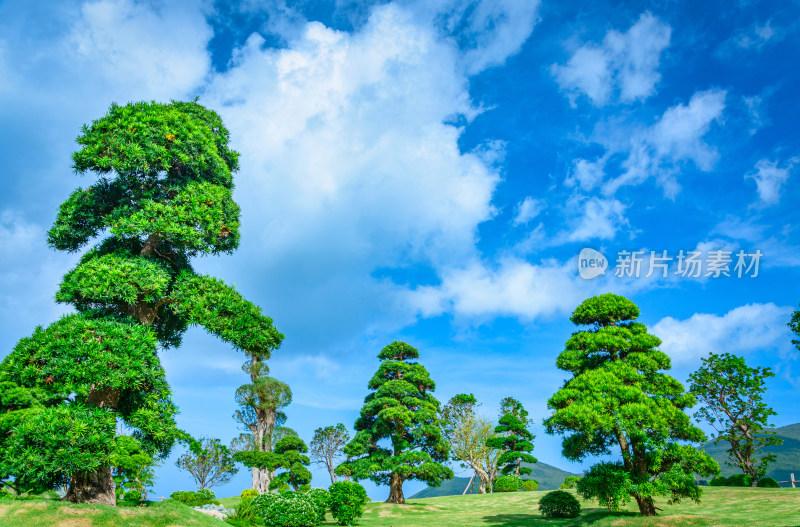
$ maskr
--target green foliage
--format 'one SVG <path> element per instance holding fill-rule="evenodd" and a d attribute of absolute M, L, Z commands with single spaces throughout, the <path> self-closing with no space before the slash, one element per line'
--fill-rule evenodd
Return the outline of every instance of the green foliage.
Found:
<path fill-rule="evenodd" d="M 330 505 L 331 499 L 330 493 L 327 490 L 319 488 L 308 489 L 306 493 L 307 497 L 311 500 L 316 510 L 318 523 L 322 523 L 325 521 L 326 511 Z"/>
<path fill-rule="evenodd" d="M 574 518 L 579 516 L 581 509 L 580 504 L 576 498 L 571 493 L 561 490 L 557 490 L 548 493 L 539 500 L 539 510 L 542 515 L 548 518 Z"/>
<path fill-rule="evenodd" d="M 601 505 L 606 507 L 611 511 L 618 511 L 632 499 L 631 491 L 633 486 L 630 473 L 622 463 L 616 462 L 601 462 L 591 467 L 576 485 L 577 491 L 585 499 L 596 499 Z"/>
<path fill-rule="evenodd" d="M 647 327 L 634 321 L 639 309 L 624 297 L 608 294 L 588 299 L 572 315 L 573 322 L 591 327 L 572 334 L 557 361 L 557 367 L 573 375 L 547 403 L 554 413 L 545 421 L 547 433 L 563 434 L 563 454 L 567 459 L 579 461 L 589 456 L 610 454 L 613 447 L 621 453 L 623 462 L 600 464 L 584 478 L 577 488 L 585 491 L 584 497 L 597 496 L 612 508 L 621 502 L 625 493 L 636 498 L 642 515 L 655 515 L 654 497 L 665 494 L 673 504 L 683 498 L 699 500 L 700 490 L 694 481 L 694 474 L 709 475 L 719 472 L 718 464 L 708 455 L 687 444 L 706 440 L 703 432 L 691 423 L 684 410 L 695 403 L 695 398 L 675 379 L 661 372 L 671 367 L 669 357 L 657 349 L 661 340 L 647 332 Z M 602 483 L 605 477 L 610 482 L 605 490 Z"/>
<path fill-rule="evenodd" d="M 720 475 L 719 475 L 715 477 L 709 482 L 709 486 L 729 486 L 728 483 L 728 479 Z"/>
<path fill-rule="evenodd" d="M 249 498 L 253 498 L 259 495 L 258 491 L 254 489 L 245 489 L 240 493 L 240 497 L 243 499 Z"/>
<path fill-rule="evenodd" d="M 538 489 L 539 485 L 538 481 L 534 480 L 525 480 L 523 481 L 522 482 L 522 490 L 528 492 L 535 491 Z"/>
<path fill-rule="evenodd" d="M 182 455 L 176 462 L 177 467 L 190 473 L 201 492 L 211 492 L 208 488 L 229 482 L 238 471 L 232 454 L 226 445 L 222 444 L 220 440 L 205 437 L 200 440 L 199 445 L 193 445 L 189 452 Z"/>
<path fill-rule="evenodd" d="M 215 503 L 215 496 L 213 492 L 207 489 L 202 489 L 196 492 L 188 491 L 176 491 L 170 494 L 170 498 L 174 500 L 182 503 L 188 506 L 201 506 L 207 504 Z"/>
<path fill-rule="evenodd" d="M 127 505 L 137 505 L 141 503 L 144 498 L 141 492 L 137 489 L 133 489 L 126 492 L 122 495 L 121 499 L 118 499 L 118 503 L 121 503 Z"/>
<path fill-rule="evenodd" d="M 261 469 L 274 470 L 281 466 L 282 460 L 281 456 L 273 452 L 263 452 L 251 450 L 247 450 L 233 453 L 234 461 L 239 462 L 250 468 L 254 467 Z"/>
<path fill-rule="evenodd" d="M 800 310 L 797 310 L 792 313 L 791 319 L 788 325 L 792 331 L 798 338 L 791 341 L 797 349 L 800 350 Z"/>
<path fill-rule="evenodd" d="M 309 450 L 303 440 L 295 436 L 287 436 L 282 439 L 275 445 L 274 452 L 278 457 L 279 461 L 278 468 L 282 468 L 286 470 L 278 474 L 270 483 L 270 490 L 276 489 L 283 485 L 291 485 L 295 491 L 300 490 L 302 486 L 310 483 L 312 477 L 310 472 L 307 468 L 310 462 L 309 456 L 303 455 Z"/>
<path fill-rule="evenodd" d="M 560 489 L 571 489 L 576 487 L 579 482 L 580 482 L 581 478 L 577 476 L 567 476 L 564 480 L 564 482 L 560 485 Z"/>
<path fill-rule="evenodd" d="M 154 469 L 158 462 L 151 455 L 144 451 L 140 441 L 130 436 L 117 436 L 115 444 L 115 448 L 110 461 L 113 470 L 112 475 L 118 490 L 123 493 L 123 500 L 132 500 L 127 495 L 135 491 L 140 496 L 135 500 L 140 501 L 146 498 L 147 490 L 154 484 Z"/>
<path fill-rule="evenodd" d="M 774 479 L 770 477 L 764 477 L 760 479 L 757 484 L 757 487 L 768 488 L 780 488 L 779 483 Z"/>
<path fill-rule="evenodd" d="M 754 481 L 766 475 L 768 465 L 776 460 L 775 454 L 761 455 L 762 448 L 783 444 L 783 439 L 763 430 L 769 426 L 769 417 L 777 414 L 762 400 L 766 389 L 765 380 L 775 375 L 770 368 L 749 367 L 743 358 L 726 353 L 720 354 L 710 353 L 698 370 L 690 375 L 691 391 L 704 406 L 695 414 L 696 418 L 707 422 L 716 430 L 715 442 L 725 441 L 731 445 L 728 451 L 728 464 L 739 469 Z"/>
<path fill-rule="evenodd" d="M 243 497 L 234 507 L 232 512 L 225 518 L 225 522 L 238 527 L 250 527 L 253 525 L 264 525 L 264 519 L 259 517 L 253 503 L 253 499 L 259 495 L 256 492 L 256 496 Z"/>
<path fill-rule="evenodd" d="M 744 474 L 736 474 L 727 478 L 727 486 L 740 487 L 752 487 L 752 479 L 750 475 Z"/>
<path fill-rule="evenodd" d="M 497 478 L 494 483 L 493 488 L 495 492 L 515 492 L 519 490 L 522 486 L 522 480 L 518 476 L 512 475 L 505 475 Z"/>
<path fill-rule="evenodd" d="M 330 506 L 332 515 L 339 525 L 357 525 L 359 520 L 363 514 L 363 508 L 367 500 L 366 490 L 357 482 L 344 481 L 333 483 L 328 490 L 330 494 Z"/>
<path fill-rule="evenodd" d="M 0 500 L 5 499 L 10 499 L 11 497 L 11 493 L 7 489 L 0 487 Z"/>
<path fill-rule="evenodd" d="M 360 417 L 355 422 L 356 435 L 345 447 L 346 461 L 336 469 L 338 474 L 351 473 L 354 479 L 370 479 L 379 484 L 388 485 L 394 476 L 401 486 L 405 480 L 421 480 L 432 486 L 438 486 L 443 479 L 453 478 L 453 471 L 444 465 L 449 453 L 449 446 L 442 436 L 438 415 L 439 403 L 431 394 L 436 386 L 426 370 L 420 363 L 408 361 L 419 356 L 419 352 L 408 344 L 396 341 L 382 349 L 378 356 L 382 361 L 377 371 L 368 384 L 371 393 L 365 398 Z M 381 440 L 388 440 L 389 447 L 379 446 Z"/>
<path fill-rule="evenodd" d="M 334 470 L 336 465 L 336 460 L 344 454 L 343 449 L 350 439 L 349 432 L 341 422 L 334 426 L 330 425 L 323 428 L 318 428 L 314 431 L 314 435 L 310 445 L 310 457 L 315 464 L 324 465 L 330 473 L 332 483 L 336 481 Z"/>
<path fill-rule="evenodd" d="M 520 402 L 513 398 L 507 396 L 501 403 L 501 415 L 498 426 L 494 430 L 496 436 L 486 439 L 486 445 L 502 452 L 497 463 L 503 466 L 500 472 L 505 475 L 513 474 L 518 476 L 532 473 L 532 469 L 525 467 L 521 467 L 521 463 L 536 463 L 537 461 L 530 453 L 533 449 L 533 443 L 534 435 L 526 428 L 532 423 L 528 417 L 528 413 Z"/>
<path fill-rule="evenodd" d="M 312 527 L 318 524 L 318 513 L 312 500 L 306 493 L 287 492 L 285 493 L 272 493 L 262 494 L 252 500 L 252 505 L 257 516 L 264 519 L 266 527 Z"/>

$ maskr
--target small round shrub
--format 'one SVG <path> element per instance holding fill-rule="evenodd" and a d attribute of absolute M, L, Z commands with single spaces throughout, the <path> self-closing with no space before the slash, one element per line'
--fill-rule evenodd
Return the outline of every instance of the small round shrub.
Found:
<path fill-rule="evenodd" d="M 534 480 L 525 480 L 523 481 L 522 482 L 522 490 L 527 492 L 532 491 L 536 491 L 538 488 L 538 481 Z"/>
<path fill-rule="evenodd" d="M 318 515 L 318 520 L 320 523 L 324 522 L 327 509 L 330 503 L 330 495 L 327 490 L 319 488 L 314 488 L 307 491 L 306 494 L 312 502 Z"/>
<path fill-rule="evenodd" d="M 780 488 L 779 483 L 774 478 L 768 477 L 764 477 L 760 479 L 757 484 L 757 487 L 768 488 Z"/>
<path fill-rule="evenodd" d="M 752 478 L 750 475 L 742 474 L 735 474 L 727 479 L 727 486 L 742 487 L 748 487 L 752 486 Z"/>
<path fill-rule="evenodd" d="M 201 506 L 206 504 L 215 503 L 214 499 L 215 497 L 214 493 L 207 489 L 202 489 L 196 492 L 186 491 L 175 491 L 170 496 L 171 499 L 178 501 L 188 506 Z"/>
<path fill-rule="evenodd" d="M 143 499 L 142 493 L 136 489 L 132 489 L 132 490 L 125 492 L 122 497 L 121 502 L 126 505 L 138 505 Z"/>
<path fill-rule="evenodd" d="M 548 518 L 574 518 L 579 516 L 581 508 L 578 499 L 570 493 L 562 490 L 556 490 L 549 493 L 542 497 L 539 503 L 539 510 L 542 515 Z"/>
<path fill-rule="evenodd" d="M 728 486 L 728 479 L 722 476 L 716 476 L 709 482 L 709 486 Z"/>
<path fill-rule="evenodd" d="M 247 498 L 253 498 L 259 495 L 258 491 L 254 489 L 244 489 L 240 494 L 240 498 L 244 499 Z"/>
<path fill-rule="evenodd" d="M 262 494 L 252 499 L 251 504 L 255 514 L 264 520 L 264 524 L 268 527 L 315 527 L 318 523 L 318 514 L 310 498 L 305 493 L 287 492 L 282 494 L 270 493 Z"/>
<path fill-rule="evenodd" d="M 363 508 L 367 498 L 365 489 L 357 482 L 344 481 L 334 483 L 329 487 L 330 499 L 330 506 L 332 515 L 339 525 L 356 525 L 363 514 Z"/>
<path fill-rule="evenodd" d="M 521 488 L 522 484 L 522 480 L 518 476 L 512 475 L 508 475 L 506 476 L 502 476 L 497 478 L 494 483 L 494 492 L 516 492 Z"/>
<path fill-rule="evenodd" d="M 194 493 L 202 500 L 206 500 L 210 501 L 215 499 L 216 498 L 215 494 L 212 490 L 208 489 L 200 489 Z"/>

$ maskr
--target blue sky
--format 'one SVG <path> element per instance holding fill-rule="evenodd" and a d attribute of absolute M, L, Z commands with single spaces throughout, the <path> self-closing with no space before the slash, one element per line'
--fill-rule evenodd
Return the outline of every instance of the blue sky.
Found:
<path fill-rule="evenodd" d="M 587 296 L 610 291 L 631 297 L 673 361 L 673 374 L 683 382 L 709 351 L 743 354 L 750 363 L 774 368 L 766 400 L 778 411 L 775 425 L 796 424 L 800 363 L 786 323 L 800 300 L 799 198 L 800 154 L 798 2 L 570 2 L 432 0 L 380 2 L 244 2 L 235 7 L 211 2 L 21 2 L 0 2 L 0 155 L 4 161 L 0 211 L 0 358 L 21 338 L 67 311 L 52 300 L 59 281 L 78 256 L 48 250 L 44 235 L 62 201 L 83 181 L 71 173 L 69 157 L 81 125 L 102 116 L 111 102 L 195 98 L 221 114 L 242 157 L 235 196 L 242 207 L 242 244 L 236 255 L 198 260 L 196 268 L 233 284 L 272 317 L 287 339 L 270 361 L 272 374 L 293 387 L 288 423 L 308 441 L 316 427 L 338 422 L 353 425 L 382 346 L 398 338 L 417 346 L 443 401 L 460 392 L 474 392 L 491 418 L 503 396 L 519 397 L 537 421 L 534 454 L 542 461 L 576 472 L 582 468 L 561 458 L 559 439 L 545 435 L 539 423 L 547 415 L 546 400 L 566 378 L 554 361 L 573 330 L 568 314 Z M 244 357 L 198 329 L 189 332 L 182 348 L 162 354 L 185 430 L 229 440 L 239 433 L 232 419 L 234 390 L 247 379 L 239 369 Z M 666 279 L 657 272 L 646 278 L 651 250 L 675 258 L 681 251 L 730 252 L 730 277 L 681 277 L 673 259 Z M 579 276 L 577 256 L 584 247 L 600 251 L 610 263 L 606 274 L 587 281 Z M 176 453 L 158 472 L 156 496 L 193 486 L 173 465 Z M 645 251 L 641 277 L 615 277 L 617 254 L 621 251 Z M 758 277 L 733 273 L 737 252 L 761 252 Z M 237 494 L 250 483 L 245 470 L 217 495 Z M 373 499 L 385 499 L 386 489 L 369 488 Z M 314 485 L 325 486 L 327 475 L 317 469 Z M 407 495 L 421 486 L 407 483 Z"/>

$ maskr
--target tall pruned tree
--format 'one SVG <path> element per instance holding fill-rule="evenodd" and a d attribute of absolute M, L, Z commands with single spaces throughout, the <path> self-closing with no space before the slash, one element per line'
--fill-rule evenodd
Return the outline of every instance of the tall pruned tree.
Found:
<path fill-rule="evenodd" d="M 419 358 L 419 351 L 404 342 L 394 341 L 377 354 L 382 363 L 368 385 L 372 393 L 366 396 L 361 413 L 355 424 L 356 435 L 345 447 L 346 461 L 336 468 L 339 475 L 351 475 L 355 480 L 369 479 L 378 484 L 391 486 L 387 503 L 405 503 L 402 487 L 406 480 L 424 481 L 430 486 L 438 486 L 443 479 L 451 479 L 454 472 L 443 464 L 449 456 L 449 446 L 442 436 L 438 414 L 440 403 L 431 395 L 436 386 L 424 366 L 411 360 Z"/>
<path fill-rule="evenodd" d="M 443 436 L 450 446 L 451 456 L 454 460 L 459 461 L 463 467 L 469 467 L 474 471 L 474 475 L 470 480 L 464 492 L 471 488 L 474 477 L 478 476 L 479 486 L 478 491 L 481 495 L 492 489 L 492 482 L 497 476 L 499 459 L 502 451 L 487 445 L 488 440 L 494 437 L 494 426 L 486 419 L 477 414 L 476 409 L 479 405 L 473 394 L 458 394 L 450 399 L 440 410 L 440 419 Z"/>
<path fill-rule="evenodd" d="M 341 422 L 336 425 L 331 425 L 321 428 L 316 429 L 310 445 L 310 457 L 315 464 L 324 465 L 328 471 L 331 479 L 332 484 L 337 482 L 337 477 L 335 473 L 335 468 L 337 464 L 337 459 L 341 458 L 344 454 L 344 446 L 349 442 L 350 438 L 348 430 Z"/>
<path fill-rule="evenodd" d="M 238 154 L 228 147 L 229 134 L 218 115 L 195 102 L 143 103 L 112 105 L 107 114 L 83 129 L 77 140 L 81 148 L 73 154 L 73 167 L 78 174 L 94 174 L 97 178 L 89 187 L 76 189 L 61 206 L 55 223 L 48 233 L 48 242 L 54 249 L 75 252 L 103 233 L 109 235 L 82 256 L 76 268 L 66 274 L 56 295 L 57 301 L 71 304 L 77 311 L 21 340 L 0 366 L 0 381 L 19 397 L 3 397 L 0 414 L 10 416 L 0 422 L 0 472 L 10 475 L 18 486 L 52 487 L 70 482 L 66 499 L 77 502 L 116 504 L 111 466 L 116 438 L 115 419 L 123 420 L 147 453 L 163 459 L 177 440 L 189 437 L 177 429 L 174 418 L 176 411 L 157 351 L 178 346 L 188 325 L 196 324 L 241 350 L 265 360 L 284 338 L 260 309 L 220 280 L 195 273 L 189 263 L 193 256 L 234 252 L 239 242 L 239 208 L 232 198 L 233 174 L 238 168 Z"/>
<path fill-rule="evenodd" d="M 511 397 L 506 397 L 501 402 L 499 424 L 494 430 L 495 436 L 487 439 L 487 446 L 501 452 L 498 462 L 502 466 L 501 470 L 502 474 L 519 476 L 532 473 L 532 469 L 520 466 L 522 462 L 533 464 L 538 461 L 530 453 L 533 449 L 534 434 L 527 429 L 533 423 L 528 417 L 528 413 L 519 401 Z"/>
<path fill-rule="evenodd" d="M 281 410 L 291 403 L 292 393 L 288 385 L 268 375 L 268 367 L 258 355 L 252 353 L 250 358 L 243 366 L 243 370 L 250 375 L 251 383 L 240 386 L 236 391 L 235 399 L 239 407 L 234 414 L 234 419 L 246 429 L 250 431 L 249 449 L 259 452 L 272 452 L 277 440 L 274 436 L 276 432 L 281 432 L 280 427 L 287 418 Z M 268 492 L 275 470 L 264 469 L 257 466 L 251 466 L 252 480 L 252 488 L 261 493 Z"/>
<path fill-rule="evenodd" d="M 690 390 L 703 406 L 695 413 L 695 417 L 708 423 L 715 431 L 714 442 L 729 442 L 729 465 L 738 468 L 751 477 L 752 486 L 757 486 L 758 480 L 766 475 L 768 465 L 777 459 L 774 454 L 763 454 L 762 448 L 783 444 L 783 439 L 766 430 L 769 426 L 768 419 L 777 413 L 762 400 L 766 389 L 765 380 L 775 375 L 770 368 L 749 367 L 743 358 L 726 353 L 718 354 L 710 353 L 708 357 L 702 359 L 702 366 L 690 375 Z"/>
<path fill-rule="evenodd" d="M 308 451 L 308 447 L 302 439 L 296 436 L 286 436 L 277 442 L 274 448 L 274 453 L 276 456 L 276 468 L 282 468 L 285 470 L 276 475 L 270 484 L 270 490 L 278 489 L 284 485 L 290 485 L 296 491 L 307 488 L 311 481 L 312 476 L 308 468 L 310 461 L 309 457 L 305 455 Z"/>
<path fill-rule="evenodd" d="M 634 321 L 639 315 L 639 308 L 627 298 L 609 293 L 587 299 L 572 313 L 571 322 L 588 328 L 573 333 L 556 362 L 557 367 L 573 375 L 549 400 L 547 405 L 554 412 L 545 422 L 547 433 L 566 435 L 563 441 L 563 454 L 568 460 L 581 461 L 588 456 L 609 454 L 618 448 L 623 461 L 597 464 L 590 469 L 578 485 L 578 491 L 587 499 L 595 498 L 612 509 L 634 497 L 643 516 L 656 515 L 655 496 L 668 495 L 670 504 L 687 497 L 698 502 L 701 490 L 694 482 L 694 474 L 709 475 L 719 473 L 719 466 L 711 457 L 690 444 L 705 441 L 704 433 L 692 424 L 684 410 L 695 404 L 695 399 L 677 380 L 662 372 L 671 368 L 669 357 L 657 348 L 662 341 L 648 333 L 645 325 Z"/>
<path fill-rule="evenodd" d="M 180 456 L 176 462 L 176 467 L 189 472 L 199 489 L 207 489 L 227 483 L 238 471 L 230 449 L 219 440 L 214 438 L 204 437 L 187 452 Z"/>

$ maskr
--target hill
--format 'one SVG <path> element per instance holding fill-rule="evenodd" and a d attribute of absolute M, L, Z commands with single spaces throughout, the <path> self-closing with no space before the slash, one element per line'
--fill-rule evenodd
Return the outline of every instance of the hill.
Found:
<path fill-rule="evenodd" d="M 795 479 L 800 479 L 800 423 L 772 429 L 776 435 L 782 438 L 785 442 L 781 445 L 765 448 L 763 452 L 777 455 L 777 460 L 769 465 L 767 475 L 779 481 L 789 481 L 791 472 L 795 474 Z M 726 464 L 728 457 L 727 451 L 730 445 L 724 441 L 716 444 L 712 443 L 705 444 L 702 448 L 720 464 L 723 476 L 728 477 L 742 471 Z"/>
<path fill-rule="evenodd" d="M 532 469 L 532 474 L 523 478 L 537 480 L 539 484 L 539 490 L 550 490 L 558 488 L 567 476 L 574 475 L 579 475 L 564 471 L 554 466 L 539 462 L 534 464 L 523 463 L 522 465 Z M 469 478 L 463 478 L 459 477 L 448 481 L 443 482 L 439 487 L 428 487 L 410 497 L 413 498 L 426 498 L 442 496 L 446 496 L 461 495 L 469 482 Z M 475 481 L 473 484 L 473 492 L 477 493 L 478 489 L 478 485 Z"/>

